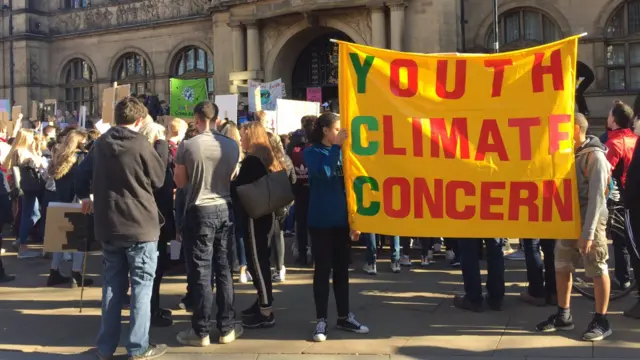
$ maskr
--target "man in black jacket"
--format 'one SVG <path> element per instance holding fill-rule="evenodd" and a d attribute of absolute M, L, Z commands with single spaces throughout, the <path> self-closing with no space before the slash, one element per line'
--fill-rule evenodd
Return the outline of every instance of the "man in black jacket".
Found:
<path fill-rule="evenodd" d="M 625 217 L 627 232 L 627 245 L 630 256 L 631 264 L 634 270 L 636 281 L 637 282 L 640 276 L 640 181 L 640 146 L 636 145 L 634 150 L 631 162 L 627 171 L 626 182 L 624 194 Z M 640 299 L 631 309 L 624 312 L 624 315 L 631 318 L 640 319 Z M 640 296 L 640 287 L 637 292 Z"/>
<path fill-rule="evenodd" d="M 96 240 L 102 244 L 104 260 L 102 310 L 101 326 L 97 341 L 98 359 L 110 359 L 118 346 L 121 322 L 121 310 L 127 293 L 131 276 L 131 309 L 130 330 L 126 347 L 130 360 L 156 359 L 167 351 L 166 345 L 149 344 L 149 332 L 151 311 L 150 303 L 157 262 L 157 243 L 159 236 L 159 218 L 153 192 L 164 184 L 165 176 L 165 165 L 146 138 L 137 132 L 148 113 L 142 102 L 132 96 L 119 101 L 115 108 L 115 122 L 117 126 L 110 129 L 95 142 L 84 161 L 80 164 L 76 182 L 76 193 L 82 200 L 83 213 L 94 213 Z M 93 202 L 89 197 L 93 191 Z"/>

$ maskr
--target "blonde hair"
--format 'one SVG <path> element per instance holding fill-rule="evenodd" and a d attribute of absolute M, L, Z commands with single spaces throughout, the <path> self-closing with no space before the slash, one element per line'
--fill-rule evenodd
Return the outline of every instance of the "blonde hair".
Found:
<path fill-rule="evenodd" d="M 13 166 L 18 166 L 18 150 L 26 150 L 31 151 L 34 141 L 34 131 L 30 129 L 20 129 L 17 134 L 12 145 L 10 150 L 7 155 L 2 165 L 7 171 L 11 171 Z"/>
<path fill-rule="evenodd" d="M 245 137 L 245 141 L 247 145 L 247 154 L 252 155 L 260 159 L 263 165 L 271 172 L 276 172 L 284 169 L 285 167 L 281 160 L 276 158 L 272 149 L 265 127 L 260 122 L 255 121 L 243 124 L 243 136 Z"/>
<path fill-rule="evenodd" d="M 165 132 L 165 128 L 161 125 L 152 121 L 153 122 L 146 122 L 140 130 L 139 133 L 145 136 L 152 145 L 156 140 L 160 139 L 164 139 Z"/>
<path fill-rule="evenodd" d="M 232 122 L 228 122 L 226 126 L 224 128 L 222 132 L 223 135 L 232 139 L 236 141 L 239 145 L 241 144 L 241 140 L 240 133 L 236 124 Z"/>
<path fill-rule="evenodd" d="M 73 130 L 65 137 L 64 142 L 57 147 L 53 157 L 52 163 L 48 170 L 49 174 L 56 180 L 61 178 L 69 172 L 77 160 L 76 151 L 80 149 L 87 137 L 86 133 L 77 130 Z"/>
<path fill-rule="evenodd" d="M 170 123 L 168 128 L 167 131 L 167 135 L 171 137 L 173 136 L 177 136 L 181 131 L 186 132 L 188 126 L 187 122 L 182 119 L 178 118 L 174 118 Z"/>

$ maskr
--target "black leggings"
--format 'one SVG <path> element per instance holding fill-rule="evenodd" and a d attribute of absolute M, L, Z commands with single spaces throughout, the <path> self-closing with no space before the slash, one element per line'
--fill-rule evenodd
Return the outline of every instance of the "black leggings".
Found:
<path fill-rule="evenodd" d="M 329 282 L 331 271 L 333 268 L 333 287 L 337 310 L 339 319 L 345 317 L 349 314 L 349 259 L 350 243 L 349 228 L 309 228 L 309 232 L 312 244 L 315 267 L 314 266 L 313 288 L 317 319 L 326 319 L 328 314 Z"/>
<path fill-rule="evenodd" d="M 251 274 L 253 279 L 253 284 L 257 291 L 259 305 L 264 308 L 271 307 L 273 300 L 272 287 L 271 266 L 270 259 L 271 253 L 269 233 L 271 229 L 273 218 L 270 215 L 253 220 L 254 234 L 251 235 L 249 227 L 249 220 L 247 220 L 247 234 L 244 238 L 245 251 L 247 260 L 247 267 Z"/>

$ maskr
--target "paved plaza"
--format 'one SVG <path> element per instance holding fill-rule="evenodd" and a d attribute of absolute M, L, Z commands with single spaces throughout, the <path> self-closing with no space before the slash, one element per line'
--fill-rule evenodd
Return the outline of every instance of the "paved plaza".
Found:
<path fill-rule="evenodd" d="M 589 359 L 640 358 L 640 322 L 622 317 L 622 311 L 633 304 L 634 297 L 612 302 L 610 318 L 614 333 L 608 340 L 594 344 L 578 341 L 590 318 L 593 304 L 576 294 L 572 307 L 577 326 L 573 332 L 544 335 L 532 332 L 534 325 L 555 311 L 553 307 L 537 308 L 520 303 L 516 296 L 526 288 L 524 261 L 506 261 L 507 298 L 503 312 L 469 313 L 452 308 L 452 297 L 463 289 L 459 270 L 451 269 L 443 258 L 427 269 L 404 269 L 400 275 L 389 272 L 388 252 L 384 252 L 378 266 L 378 276 L 365 275 L 360 269 L 364 255 L 363 249 L 355 249 L 351 277 L 351 306 L 358 319 L 372 329 L 369 335 L 358 335 L 330 329 L 326 343 L 313 343 L 311 339 L 314 328 L 314 310 L 310 268 L 289 268 L 286 282 L 274 287 L 276 328 L 261 330 L 247 330 L 239 341 L 226 345 L 213 344 L 206 348 L 180 347 L 175 339 L 177 332 L 189 326 L 189 313 L 174 311 L 175 326 L 168 328 L 151 328 L 152 342 L 169 344 L 171 353 L 162 359 L 289 360 L 347 359 L 352 360 L 407 359 L 454 360 L 499 358 L 510 359 Z M 85 291 L 85 310 L 79 314 L 80 289 L 45 288 L 50 259 L 17 260 L 13 251 L 2 256 L 6 269 L 18 276 L 18 281 L 0 286 L 0 360 L 93 359 L 88 352 L 94 344 L 100 321 L 100 255 L 91 255 L 88 261 L 88 272 L 98 285 Z M 185 276 L 165 277 L 162 289 L 163 307 L 176 307 L 185 289 Z M 245 309 L 256 298 L 252 284 L 237 284 L 237 310 Z M 128 322 L 128 312 L 123 310 L 123 322 Z M 331 299 L 330 314 L 335 314 L 335 307 Z M 5 240 L 4 247 L 9 249 L 10 243 Z M 62 271 L 69 271 L 67 262 Z"/>

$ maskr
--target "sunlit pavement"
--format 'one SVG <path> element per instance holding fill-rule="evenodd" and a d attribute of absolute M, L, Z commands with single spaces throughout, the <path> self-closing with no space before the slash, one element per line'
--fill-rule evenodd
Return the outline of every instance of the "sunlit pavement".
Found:
<path fill-rule="evenodd" d="M 354 253 L 351 280 L 351 306 L 360 321 L 369 326 L 372 331 L 367 335 L 346 333 L 331 328 L 326 343 L 315 343 L 310 340 L 314 329 L 314 309 L 310 268 L 288 268 L 287 281 L 274 287 L 276 328 L 261 330 L 246 330 L 242 338 L 229 345 L 213 344 L 206 348 L 188 348 L 179 346 L 174 338 L 177 332 L 189 326 L 189 313 L 174 311 L 174 327 L 151 329 L 152 342 L 169 344 L 171 353 L 162 359 L 217 359 L 240 360 L 392 359 L 396 360 L 417 359 L 441 360 L 501 358 L 510 359 L 533 359 L 640 358 L 640 322 L 624 318 L 622 312 L 636 300 L 631 297 L 612 303 L 610 319 L 615 333 L 608 339 L 596 344 L 586 343 L 579 340 L 591 317 L 592 303 L 578 295 L 574 297 L 572 309 L 577 326 L 572 332 L 545 335 L 532 332 L 534 325 L 555 311 L 554 307 L 538 308 L 519 303 L 517 296 L 525 287 L 524 261 L 507 261 L 507 295 L 504 312 L 465 313 L 452 307 L 452 297 L 462 291 L 460 271 L 450 268 L 443 257 L 427 269 L 420 269 L 414 258 L 414 269 L 404 268 L 401 274 L 393 274 L 389 269 L 388 252 L 382 252 L 376 277 L 363 274 L 361 269 L 364 252 L 357 248 Z M 100 321 L 100 255 L 91 255 L 88 261 L 88 272 L 99 286 L 85 289 L 84 311 L 79 313 L 80 289 L 44 288 L 50 263 L 47 259 L 17 260 L 13 251 L 3 254 L 3 260 L 8 271 L 18 276 L 17 281 L 0 286 L 0 360 L 29 359 L 39 360 L 60 359 L 93 359 L 91 352 Z M 163 307 L 174 308 L 185 291 L 185 276 L 165 278 L 162 289 Z M 238 311 L 248 307 L 256 296 L 251 284 L 236 284 L 236 307 Z M 330 314 L 335 314 L 334 301 L 330 300 Z M 69 272 L 70 263 L 64 263 L 63 272 Z M 123 312 L 123 321 L 128 322 L 128 310 Z M 5 241 L 3 246 L 9 250 L 11 241 Z"/>

